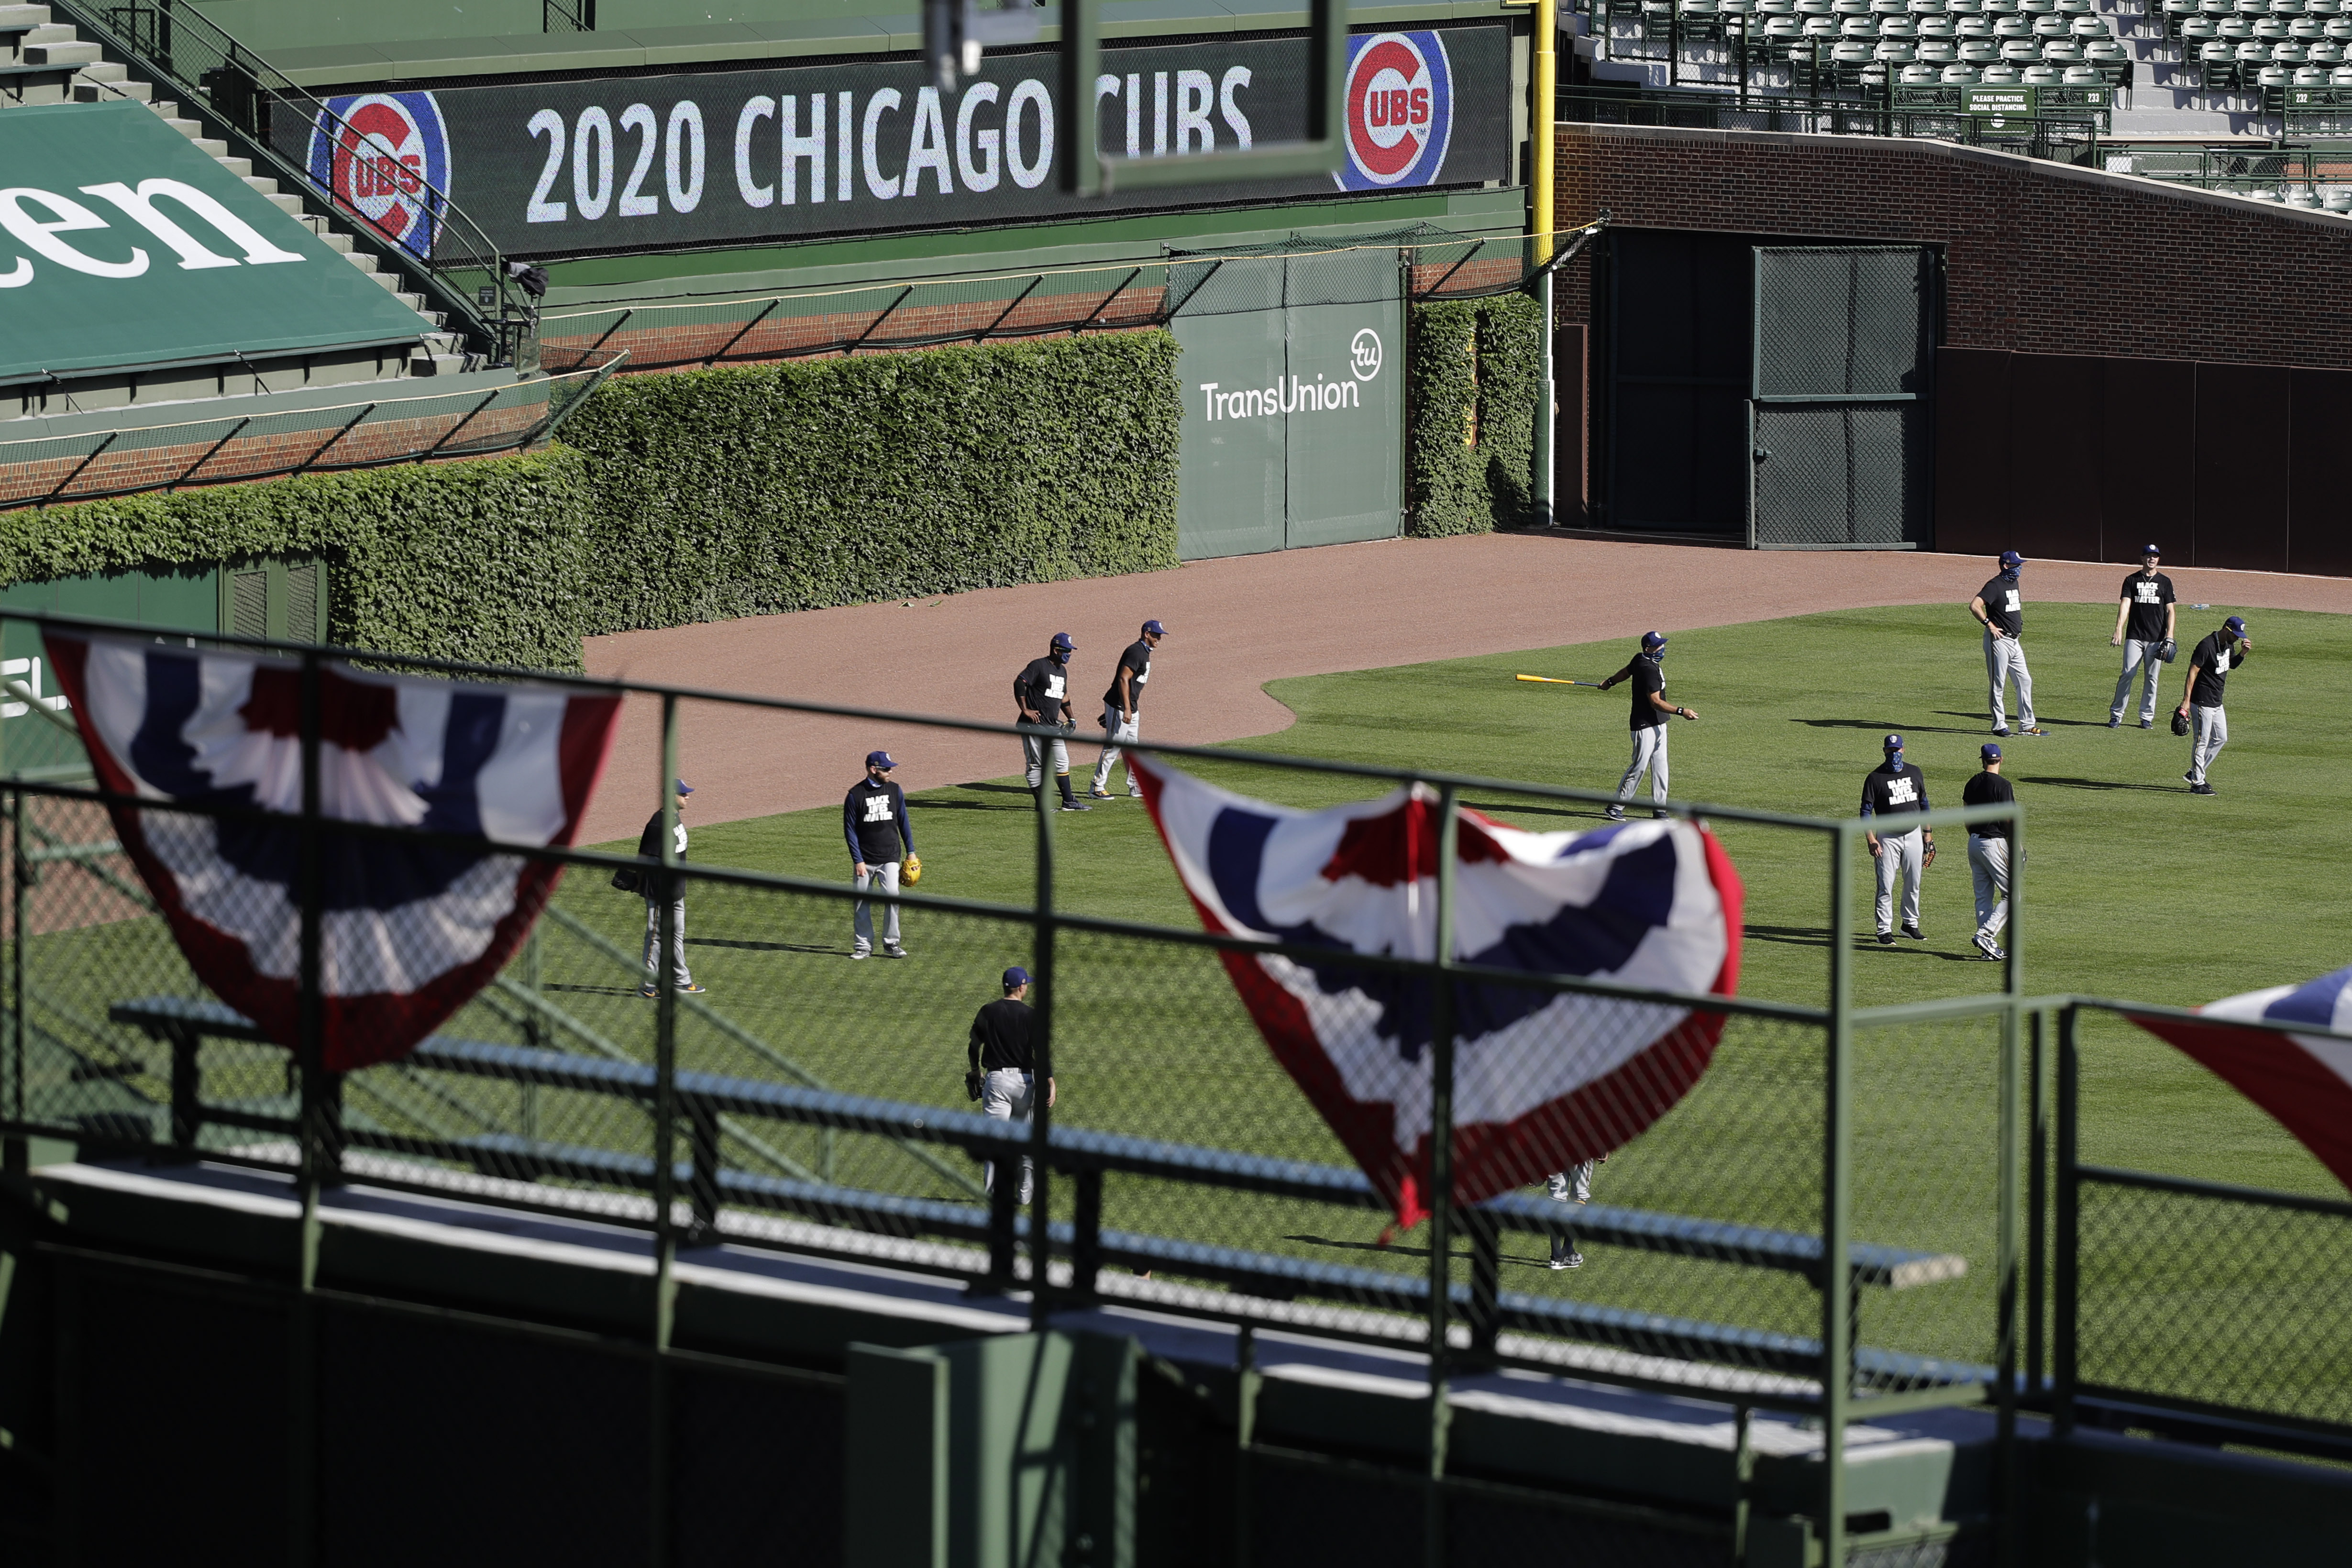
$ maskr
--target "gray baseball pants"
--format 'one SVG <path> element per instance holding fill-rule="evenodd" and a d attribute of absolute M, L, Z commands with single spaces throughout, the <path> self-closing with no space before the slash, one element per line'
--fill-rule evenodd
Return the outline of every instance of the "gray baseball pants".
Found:
<path fill-rule="evenodd" d="M 643 952 L 646 984 L 655 984 L 657 975 L 657 961 L 660 944 L 660 922 L 663 905 L 656 899 L 646 899 L 646 928 Z M 677 986 L 684 987 L 692 984 L 684 950 L 685 916 L 683 900 L 681 896 L 667 906 L 673 912 L 671 955 L 674 980 Z"/>
<path fill-rule="evenodd" d="M 1006 1068 L 989 1071 L 983 1082 L 982 1112 L 988 1117 L 1027 1123 L 1032 1118 L 1034 1090 L 1034 1076 L 1030 1073 Z M 1033 1163 L 1026 1155 L 1022 1159 L 1018 1201 L 1024 1205 L 1032 1201 L 1034 1187 Z M 992 1193 L 996 1167 L 993 1162 L 984 1164 L 983 1187 Z"/>
<path fill-rule="evenodd" d="M 1547 1194 L 1555 1201 L 1580 1205 L 1590 1201 L 1596 1162 L 1587 1160 L 1564 1172 L 1551 1173 L 1547 1178 Z M 1562 1260 L 1576 1251 L 1572 1238 L 1555 1235 L 1551 1244 L 1552 1258 Z"/>
<path fill-rule="evenodd" d="M 1879 830 L 1880 853 L 1875 857 L 1876 880 L 1875 917 L 1877 930 L 1884 934 L 1894 930 L 1894 890 L 1898 871 L 1904 876 L 1906 883 L 1902 904 L 1902 922 L 1916 928 L 1919 921 L 1919 898 L 1923 867 L 1923 831 L 1916 828 L 1897 835 Z"/>
<path fill-rule="evenodd" d="M 2020 639 L 2007 637 L 1996 637 L 1989 629 L 1982 635 L 1990 688 L 1990 705 L 1992 727 L 1997 730 L 2007 728 L 2005 714 L 2006 684 L 2012 678 L 2015 683 L 2021 728 L 2031 729 L 2035 723 L 2032 695 L 2032 682 Z"/>
<path fill-rule="evenodd" d="M 2200 784 L 2207 783 L 2207 770 L 2228 741 L 2225 710 L 2221 706 L 2192 705 L 2190 709 L 2193 745 L 2189 782 Z"/>
<path fill-rule="evenodd" d="M 1645 770 L 1650 773 L 1650 797 L 1657 805 L 1665 803 L 1669 796 L 1667 725 L 1660 724 L 1632 729 L 1632 758 L 1622 778 L 1616 798 L 1622 801 L 1631 798 Z"/>
<path fill-rule="evenodd" d="M 865 874 L 853 876 L 856 889 L 863 894 L 878 879 L 885 892 L 895 894 L 899 890 L 901 862 L 868 863 Z M 854 952 L 866 953 L 871 951 L 875 936 L 871 903 L 862 898 L 854 904 Z M 886 945 L 894 948 L 900 944 L 900 907 L 894 903 L 886 905 L 883 937 Z"/>
<path fill-rule="evenodd" d="M 1110 742 L 1103 746 L 1092 781 L 1091 789 L 1097 793 L 1106 792 L 1111 772 L 1120 759 L 1122 745 L 1132 746 L 1137 742 L 1139 724 L 1139 708 L 1133 721 L 1122 723 L 1120 709 L 1107 703 L 1103 711 L 1102 726 Z M 1129 795 L 1139 797 L 1141 793 L 1130 768 L 1129 775 Z"/>
<path fill-rule="evenodd" d="M 1025 779 L 1029 787 L 1035 788 L 1042 783 L 1042 756 L 1047 742 L 1037 737 L 1025 735 L 1021 738 L 1024 754 Z M 1054 772 L 1058 776 L 1066 775 L 1070 772 L 1066 742 L 1057 737 L 1050 742 Z M 1057 726 L 1066 733 L 1075 730 L 1075 724 L 1065 722 Z"/>
<path fill-rule="evenodd" d="M 2160 640 L 2145 641 L 2128 638 L 2125 641 L 2121 673 L 2111 703 L 2110 721 L 2121 721 L 2127 705 L 2129 691 L 2136 671 L 2143 675 L 2143 689 L 2139 717 L 2143 726 L 2153 722 L 2163 664 L 2157 653 L 2161 645 Z"/>
<path fill-rule="evenodd" d="M 2011 884 L 2009 846 L 2006 838 L 1968 836 L 1968 853 L 1973 883 L 1977 925 L 1980 933 L 1997 943 L 2008 920 L 2007 900 Z"/>

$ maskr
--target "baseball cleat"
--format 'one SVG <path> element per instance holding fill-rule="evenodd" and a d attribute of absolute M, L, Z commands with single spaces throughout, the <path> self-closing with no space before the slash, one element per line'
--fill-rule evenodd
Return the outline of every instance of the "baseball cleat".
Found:
<path fill-rule="evenodd" d="M 2191 784 L 2189 793 L 2195 795 L 2211 796 L 2217 793 L 2210 784 Z"/>
<path fill-rule="evenodd" d="M 2193 773 L 2185 773 L 2183 776 L 2184 782 L 2194 787 L 2199 782 Z"/>
<path fill-rule="evenodd" d="M 1895 944 L 1895 939 L 1894 932 L 1890 931 L 1880 931 L 1877 934 L 1877 942 L 1884 946 L 1891 946 Z"/>
<path fill-rule="evenodd" d="M 2023 736 L 2045 736 L 2048 732 L 2040 726 L 2032 726 L 2021 729 L 2016 732 Z"/>
<path fill-rule="evenodd" d="M 1089 792 L 1090 798 L 1106 800 L 1114 798 L 1110 792 L 1097 787 Z"/>
<path fill-rule="evenodd" d="M 870 951 L 864 949 L 855 949 L 848 956 L 854 961 L 861 961 L 871 957 Z"/>
<path fill-rule="evenodd" d="M 649 984 L 640 987 L 639 992 L 640 996 L 648 999 L 655 999 L 657 995 L 657 986 Z"/>
<path fill-rule="evenodd" d="M 1990 732 L 1995 737 L 2007 737 L 2011 731 L 2005 727 L 1996 727 Z"/>
<path fill-rule="evenodd" d="M 2001 958 L 2002 954 L 1996 942 L 1985 931 L 1979 931 L 1972 938 L 1973 944 L 1987 960 Z"/>
<path fill-rule="evenodd" d="M 888 958 L 897 959 L 903 959 L 908 956 L 907 952 L 902 945 L 893 944 L 886 944 L 884 951 L 884 955 Z"/>
<path fill-rule="evenodd" d="M 2111 730 L 2120 728 L 2122 721 L 2119 717 L 2111 717 L 2106 726 Z"/>
<path fill-rule="evenodd" d="M 1074 798 L 1061 802 L 1058 809 L 1064 812 L 1085 812 L 1092 808 L 1084 802 Z"/>
<path fill-rule="evenodd" d="M 1564 1254 L 1555 1253 L 1548 1263 L 1550 1270 L 1559 1271 L 1580 1268 L 1583 1260 L 1580 1252 L 1571 1249 Z"/>
<path fill-rule="evenodd" d="M 1915 923 L 1906 923 L 1901 928 L 1902 935 L 1912 940 L 1924 940 L 1924 934 L 1920 928 Z"/>
<path fill-rule="evenodd" d="M 2153 730 L 2153 721 L 2149 719 L 2144 719 L 2139 721 L 2139 728 L 2146 730 Z"/>
<path fill-rule="evenodd" d="M 1625 821 L 1625 814 L 1622 808 L 1612 807 L 1605 814 L 1607 820 L 1612 823 L 1622 823 Z"/>
<path fill-rule="evenodd" d="M 676 988 L 677 994 L 699 994 L 707 993 L 707 988 L 698 984 L 691 983 Z"/>

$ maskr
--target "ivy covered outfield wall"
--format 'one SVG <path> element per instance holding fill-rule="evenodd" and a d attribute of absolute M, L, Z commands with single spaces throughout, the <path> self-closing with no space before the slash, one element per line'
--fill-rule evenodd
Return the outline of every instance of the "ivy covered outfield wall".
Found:
<path fill-rule="evenodd" d="M 531 454 L 280 479 L 0 513 L 0 584 L 270 556 L 321 555 L 329 562 L 330 637 L 340 644 L 502 665 L 579 669 L 582 636 L 998 585 L 1175 567 L 1178 402 L 1173 338 L 1158 331 L 633 377 L 607 382 L 562 430 L 563 444 Z"/>
<path fill-rule="evenodd" d="M 1412 307 L 1409 335 L 1408 532 L 1422 537 L 1486 531 L 1524 522 L 1530 513 L 1535 409 L 1540 375 L 1540 311 L 1535 301 L 1521 294 L 1507 294 L 1474 300 L 1433 302 Z"/>

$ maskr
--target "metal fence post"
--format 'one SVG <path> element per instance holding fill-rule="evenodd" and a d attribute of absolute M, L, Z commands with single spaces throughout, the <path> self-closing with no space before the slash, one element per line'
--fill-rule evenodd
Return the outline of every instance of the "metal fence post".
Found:
<path fill-rule="evenodd" d="M 2063 1436 L 2072 1431 L 2075 1422 L 2074 1404 L 2077 1375 L 2077 1314 L 2078 1310 L 2079 1184 L 2077 1180 L 2079 1095 L 2078 1009 L 2070 1003 L 2060 1010 L 2058 1028 L 2055 1237 L 2053 1263 L 2053 1413 L 2056 1433 Z"/>
<path fill-rule="evenodd" d="M 2048 1103 L 2044 1089 L 2044 1039 L 2046 1014 L 2039 1010 L 2032 1016 L 2027 1065 L 2028 1112 L 2025 1367 L 2025 1393 L 2029 1401 L 2038 1402 L 2046 1394 L 2048 1386 L 2044 1321 L 2047 1304 Z"/>
<path fill-rule="evenodd" d="M 11 847 L 8 868 L 10 935 L 8 993 L 10 1002 L 8 1111 L 12 1122 L 21 1126 L 26 1117 L 25 1079 L 26 1054 L 25 952 L 26 939 L 26 877 L 29 868 L 25 847 L 25 798 L 22 789 L 10 791 L 9 816 Z M 4 1165 L 8 1174 L 22 1174 L 29 1168 L 29 1142 L 22 1133 L 13 1133 L 6 1139 Z"/>
<path fill-rule="evenodd" d="M 1428 1283 L 1430 1428 L 1424 1520 L 1424 1560 L 1429 1568 L 1442 1568 L 1446 1560 L 1446 1526 L 1443 1486 L 1447 1462 L 1449 1415 L 1446 1390 L 1450 1350 L 1448 1331 L 1454 1204 L 1453 1141 L 1453 1092 L 1454 1064 L 1454 1001 L 1451 979 L 1439 977 L 1431 987 L 1431 1053 L 1430 1169 L 1427 1202 L 1431 1216 Z M 1452 964 L 1454 868 L 1458 822 L 1456 795 L 1452 785 L 1440 788 L 1436 858 L 1433 961 L 1442 971 Z"/>
<path fill-rule="evenodd" d="M 1054 1074 L 1053 1024 L 1055 1007 L 1055 928 L 1054 917 L 1055 849 L 1052 819 L 1055 807 L 1049 741 L 1042 737 L 1036 741 L 1039 781 L 1036 790 L 1036 857 L 1034 935 L 1036 992 L 1031 1110 L 1031 1162 L 1034 1170 L 1030 1229 L 1033 1331 L 1044 1331 L 1051 1317 L 1050 1103 Z M 1018 1180 L 1007 1159 L 997 1174 L 1001 1184 Z"/>
<path fill-rule="evenodd" d="M 670 1558 L 671 1509 L 670 1416 L 667 1357 L 674 1325 L 676 1233 L 674 1220 L 675 1184 L 677 970 L 672 954 L 682 952 L 682 932 L 678 928 L 684 889 L 676 843 L 677 826 L 677 698 L 671 692 L 662 698 L 660 758 L 657 895 L 653 921 L 656 1002 L 656 1084 L 653 1136 L 654 1289 L 649 1399 L 649 1557 L 654 1568 L 665 1568 Z"/>
<path fill-rule="evenodd" d="M 1823 1163 L 1822 1298 L 1822 1563 L 1842 1566 L 1844 1554 L 1844 1431 L 1852 1393 L 1853 1331 L 1849 1235 L 1851 1213 L 1850 1130 L 1853 901 L 1853 866 L 1858 835 L 1856 824 L 1840 823 L 1832 837 L 1829 1021 L 1826 1033 Z"/>
<path fill-rule="evenodd" d="M 299 671 L 299 743 L 301 789 L 295 889 L 299 908 L 297 1187 L 299 1207 L 296 1286 L 289 1310 L 289 1563 L 301 1568 L 318 1557 L 319 1327 L 314 1291 L 320 1240 L 320 1192 L 330 1177 L 323 1030 L 320 758 L 322 670 L 316 652 L 304 652 Z"/>

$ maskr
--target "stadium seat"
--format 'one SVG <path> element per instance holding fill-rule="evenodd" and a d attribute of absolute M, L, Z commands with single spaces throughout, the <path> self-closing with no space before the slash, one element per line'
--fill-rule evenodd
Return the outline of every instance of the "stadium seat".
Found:
<path fill-rule="evenodd" d="M 2066 37 L 2070 31 L 2069 19 L 2054 16 L 2035 17 L 2032 24 L 2032 35 L 2038 38 Z"/>
<path fill-rule="evenodd" d="M 2284 68 L 2274 65 L 2264 65 L 2258 73 L 2257 81 L 2262 88 L 2282 87 L 2287 84 L 2290 79 L 2289 71 Z"/>
<path fill-rule="evenodd" d="M 1917 25 L 1908 16 L 1891 16 L 1879 20 L 1879 35 L 1881 38 L 1916 40 L 1917 34 Z"/>
<path fill-rule="evenodd" d="M 2311 63 L 2332 65 L 2342 62 L 2344 56 L 2344 46 L 2331 40 L 2321 39 L 2307 46 L 2306 58 Z"/>
<path fill-rule="evenodd" d="M 2078 16 L 2071 19 L 2069 26 L 2070 36 L 2087 43 L 2090 39 L 2112 36 L 2112 26 L 2105 17 L 2092 16 Z"/>
<path fill-rule="evenodd" d="M 2193 56 L 2196 46 L 2218 37 L 2218 26 L 2213 19 L 2200 16 L 2191 18 L 2182 23 L 2179 37 L 2188 52 Z"/>
<path fill-rule="evenodd" d="M 1955 18 L 1981 16 L 1984 8 L 1982 0 L 1947 0 L 1946 13 Z"/>
<path fill-rule="evenodd" d="M 1979 75 L 1977 66 L 1967 62 L 1959 62 L 1946 66 L 1943 69 L 1941 79 L 1947 85 L 1968 85 L 1979 82 Z"/>
<path fill-rule="evenodd" d="M 1958 47 L 1958 56 L 1961 61 L 1982 67 L 1998 62 L 2000 58 L 1999 46 L 1991 41 L 1984 39 L 1963 40 Z"/>
<path fill-rule="evenodd" d="M 2302 87 L 2320 87 L 2327 85 L 2328 74 L 2327 68 L 2305 64 L 2296 68 L 2292 79 L 2292 85 Z"/>
<path fill-rule="evenodd" d="M 2038 63 L 2040 57 L 2040 47 L 2035 41 L 2029 39 L 2009 39 L 2000 46 L 2001 58 L 2005 63 L 2019 67 Z"/>
<path fill-rule="evenodd" d="M 1796 14 L 1808 17 L 1831 16 L 1834 14 L 1833 0 L 1797 0 Z"/>
<path fill-rule="evenodd" d="M 1946 0 L 1908 0 L 1906 10 L 1915 16 L 1943 16 L 1947 11 Z"/>
<path fill-rule="evenodd" d="M 2103 79 L 2099 70 L 2089 65 L 2076 64 L 2067 66 L 2063 72 L 2062 80 L 2064 85 L 2097 85 Z"/>
<path fill-rule="evenodd" d="M 2017 16 L 2003 16 L 1994 20 L 1992 31 L 1995 37 L 2005 40 L 2032 37 L 2032 26 L 2029 20 Z"/>
<path fill-rule="evenodd" d="M 2329 81 L 2331 86 L 2341 87 L 2352 86 L 2352 65 L 2338 65 L 2329 72 Z"/>
<path fill-rule="evenodd" d="M 2021 74 L 2016 67 L 2004 63 L 1984 67 L 1981 70 L 1979 79 L 1983 84 L 1993 85 L 2015 84 L 2021 81 Z"/>
<path fill-rule="evenodd" d="M 1912 62 L 1916 55 L 1914 45 L 1908 40 L 1883 40 L 1874 46 L 1873 58 L 1882 63 L 1892 65 L 1906 65 Z"/>
<path fill-rule="evenodd" d="M 2044 47 L 2042 57 L 2042 63 L 2055 66 L 2065 67 L 2082 64 L 2085 58 L 2082 46 L 2069 43 L 2052 42 Z"/>
<path fill-rule="evenodd" d="M 1914 20 L 1921 39 L 1938 39 L 1948 41 L 1957 37 L 1957 28 L 1953 18 L 1947 16 L 1922 16 Z"/>
<path fill-rule="evenodd" d="M 2087 60 L 2105 66 L 2120 64 L 2128 65 L 2133 58 L 2126 46 L 2115 39 L 2099 39 L 2085 46 L 2084 57 Z"/>
<path fill-rule="evenodd" d="M 1919 63 L 1914 63 L 1902 66 L 1897 79 L 1904 85 L 1932 85 L 1939 80 L 1940 74 L 1938 67 Z"/>
<path fill-rule="evenodd" d="M 2337 17 L 2325 22 L 2323 31 L 2327 38 L 2340 42 L 2352 41 L 2352 17 Z"/>
<path fill-rule="evenodd" d="M 1908 0 L 1870 0 L 1870 9 L 1873 15 L 1884 17 L 1906 16 L 1908 11 Z"/>
<path fill-rule="evenodd" d="M 2342 214 L 2352 214 L 2352 190 L 2338 189 L 2328 192 L 2324 200 L 2324 208 L 2329 212 Z"/>
<path fill-rule="evenodd" d="M 2061 81 L 2061 72 L 2057 68 L 2037 63 L 2023 69 L 2021 79 L 2028 85 L 2058 85 Z"/>
<path fill-rule="evenodd" d="M 1838 35 L 1841 38 L 1866 42 L 1875 42 L 1881 35 L 1877 18 L 1870 16 L 1848 16 L 1842 19 Z"/>
<path fill-rule="evenodd" d="M 2255 20 L 2253 27 L 2253 37 L 2259 39 L 2274 42 L 2286 40 L 2289 37 L 2289 22 L 2280 18 L 2266 16 Z"/>
<path fill-rule="evenodd" d="M 1923 40 L 1917 47 L 1916 58 L 1923 62 L 1941 66 L 1956 62 L 1958 58 L 1956 46 L 1948 40 Z"/>
<path fill-rule="evenodd" d="M 2305 46 L 2291 40 L 2273 45 L 2270 62 L 2291 69 L 2303 64 L 2307 60 L 2307 52 Z"/>
<path fill-rule="evenodd" d="M 1995 17 L 2020 15 L 2020 0 L 1982 0 L 1982 13 Z"/>

